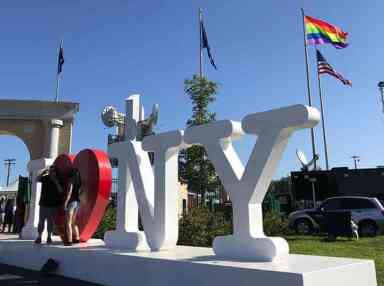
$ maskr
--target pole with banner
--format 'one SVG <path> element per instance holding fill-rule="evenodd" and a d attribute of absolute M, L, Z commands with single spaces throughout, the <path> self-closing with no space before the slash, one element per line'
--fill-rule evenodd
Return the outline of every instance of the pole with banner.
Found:
<path fill-rule="evenodd" d="M 325 126 L 325 122 L 323 104 L 322 93 L 320 76 L 319 69 L 318 67 L 317 69 L 318 86 L 319 92 L 320 101 L 321 117 L 322 126 L 323 136 L 324 149 L 325 155 L 326 169 L 328 172 L 329 168 L 328 153 L 327 146 L 326 135 Z"/>
<path fill-rule="evenodd" d="M 203 55 L 202 38 L 202 23 L 203 19 L 202 10 L 203 9 L 199 8 L 199 74 L 201 79 L 203 76 L 203 69 L 202 65 L 203 61 Z"/>
<path fill-rule="evenodd" d="M 303 24 L 304 46 L 305 61 L 306 71 L 307 86 L 308 102 L 309 106 L 312 106 L 311 92 L 310 87 L 309 68 L 308 59 L 308 55 L 306 39 L 306 35 L 305 18 L 304 10 L 302 7 L 301 9 Z M 315 158 L 316 154 L 315 141 L 314 129 L 312 127 L 310 131 L 311 136 L 312 150 L 312 158 Z M 314 170 L 318 169 L 317 168 L 317 163 L 315 159 L 314 164 Z"/>
<path fill-rule="evenodd" d="M 58 102 L 59 96 L 60 77 L 61 75 L 62 69 L 63 63 L 64 65 L 63 42 L 63 37 L 60 42 L 60 43 L 57 54 L 57 66 L 56 85 L 56 89 L 55 98 L 55 102 Z"/>

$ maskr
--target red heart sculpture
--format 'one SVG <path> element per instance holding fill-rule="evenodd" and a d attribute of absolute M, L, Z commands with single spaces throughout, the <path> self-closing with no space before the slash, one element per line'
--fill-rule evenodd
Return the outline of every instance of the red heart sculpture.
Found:
<path fill-rule="evenodd" d="M 84 242 L 88 241 L 94 233 L 103 217 L 106 208 L 109 203 L 112 183 L 112 171 L 108 155 L 104 151 L 98 150 L 84 149 L 75 156 L 63 154 L 57 157 L 53 164 L 58 168 L 58 173 L 61 179 L 65 191 L 68 187 L 68 174 L 72 167 L 79 169 L 81 180 L 81 191 L 80 206 L 76 221 L 79 227 L 80 236 L 80 240 Z M 65 231 L 64 225 L 65 219 L 65 213 L 63 207 L 58 210 L 55 221 L 57 230 L 63 239 Z"/>

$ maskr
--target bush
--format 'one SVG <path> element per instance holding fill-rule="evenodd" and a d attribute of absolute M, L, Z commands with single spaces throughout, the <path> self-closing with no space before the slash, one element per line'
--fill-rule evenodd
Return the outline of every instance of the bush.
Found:
<path fill-rule="evenodd" d="M 178 244 L 182 245 L 199 246 L 208 247 L 212 246 L 213 239 L 217 236 L 227 235 L 232 233 L 232 225 L 231 221 L 227 220 L 222 212 L 212 212 L 205 208 L 194 208 L 189 210 L 187 215 L 180 219 L 179 226 L 179 237 Z"/>
<path fill-rule="evenodd" d="M 104 238 L 104 235 L 106 231 L 113 230 L 116 228 L 116 208 L 115 208 L 110 205 L 107 209 L 101 222 L 98 227 L 98 228 L 93 237 L 93 238 L 102 239 Z"/>
<path fill-rule="evenodd" d="M 188 211 L 188 214 L 181 218 L 179 222 L 179 237 L 178 244 L 183 245 L 207 247 L 211 247 L 215 237 L 232 234 L 232 216 L 231 212 L 225 211 L 217 211 L 213 212 L 206 208 L 193 208 Z M 288 220 L 273 212 L 268 212 L 263 215 L 264 225 L 264 231 L 267 236 L 284 236 L 292 233 L 288 226 Z M 115 229 L 116 225 L 116 208 L 110 206 L 106 211 L 103 219 L 94 235 L 94 238 L 103 239 L 104 235 L 106 231 Z"/>
<path fill-rule="evenodd" d="M 264 231 L 265 235 L 270 236 L 283 236 L 291 234 L 292 232 L 289 228 L 289 224 L 287 219 L 276 213 L 272 212 L 266 212 L 263 216 Z"/>

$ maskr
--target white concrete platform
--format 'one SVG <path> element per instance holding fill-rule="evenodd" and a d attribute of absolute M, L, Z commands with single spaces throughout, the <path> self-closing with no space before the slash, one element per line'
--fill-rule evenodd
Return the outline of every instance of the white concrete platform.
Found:
<path fill-rule="evenodd" d="M 61 262 L 57 274 L 101 284 L 115 286 L 179 285 L 188 286 L 204 285 L 237 286 L 253 285 L 272 286 L 330 286 L 337 285 L 360 286 L 377 286 L 374 262 L 366 260 L 298 255 L 290 255 L 285 259 L 278 262 L 259 263 L 251 262 L 232 261 L 218 258 L 214 255 L 212 249 L 206 248 L 179 246 L 174 251 L 133 253 L 107 249 L 101 240 L 93 240 L 86 244 L 81 244 L 76 246 L 66 247 L 57 242 L 52 245 L 35 245 L 31 240 L 20 240 L 14 237 L 0 235 L 0 262 L 28 269 L 39 270 L 49 257 Z"/>

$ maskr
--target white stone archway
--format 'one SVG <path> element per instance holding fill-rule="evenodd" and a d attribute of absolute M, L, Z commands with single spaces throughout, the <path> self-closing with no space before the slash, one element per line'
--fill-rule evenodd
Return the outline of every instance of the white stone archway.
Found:
<path fill-rule="evenodd" d="M 26 145 L 30 155 L 30 160 L 27 166 L 29 172 L 32 179 L 32 191 L 31 202 L 29 208 L 29 217 L 22 234 L 24 238 L 34 238 L 36 235 L 36 230 L 38 219 L 38 201 L 40 197 L 40 184 L 36 182 L 36 177 L 42 170 L 51 164 L 58 154 L 71 152 L 71 141 L 72 129 L 75 115 L 79 109 L 79 103 L 67 102 L 37 101 L 33 100 L 15 100 L 5 99 L 0 101 L 0 135 L 13 135 L 21 139 Z"/>
<path fill-rule="evenodd" d="M 74 115 L 79 111 L 79 104 L 70 102 L 33 101 L 31 100 L 9 100 L 0 100 L 0 134 L 13 135 L 19 137 L 26 145 L 30 153 L 31 160 L 35 160 L 41 158 L 52 158 L 56 157 L 57 153 L 66 153 L 70 151 L 71 147 L 71 137 Z"/>

